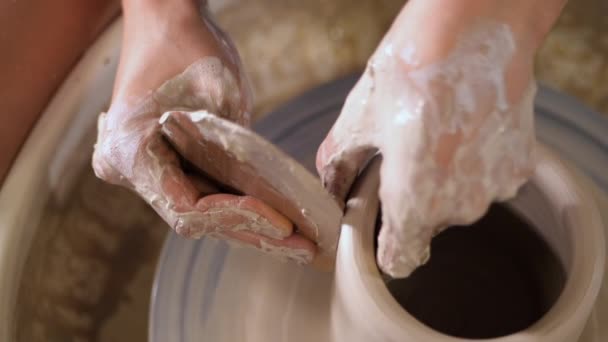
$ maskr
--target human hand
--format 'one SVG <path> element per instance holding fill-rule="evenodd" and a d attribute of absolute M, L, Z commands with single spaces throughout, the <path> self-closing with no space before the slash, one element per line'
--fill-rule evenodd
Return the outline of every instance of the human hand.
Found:
<path fill-rule="evenodd" d="M 100 115 L 98 125 L 98 137 L 93 158 L 93 165 L 96 175 L 107 182 L 124 186 L 136 192 L 153 207 L 156 211 L 178 234 L 191 238 L 210 235 L 263 249 L 273 246 L 284 253 L 283 257 L 306 263 L 311 261 L 315 253 L 315 243 L 293 233 L 293 224 L 284 216 L 266 204 L 252 197 L 217 193 L 217 189 L 208 181 L 185 166 L 184 161 L 162 136 L 159 120 L 163 113 L 174 110 L 187 111 L 204 110 L 245 126 L 249 125 L 251 104 L 248 84 L 242 71 L 237 53 L 230 41 L 211 21 L 208 15 L 200 16 L 194 1 L 149 2 L 143 7 L 139 1 L 125 1 L 125 34 L 119 70 L 115 86 L 112 104 L 108 112 Z"/>
<path fill-rule="evenodd" d="M 327 189 L 343 200 L 362 166 L 376 151 L 382 154 L 381 183 L 379 191 L 382 207 L 382 229 L 378 238 L 377 264 L 391 277 L 406 277 L 430 257 L 430 239 L 449 225 L 467 225 L 481 217 L 492 201 L 512 198 L 534 168 L 534 145 L 533 99 L 536 89 L 533 77 L 533 56 L 544 34 L 529 29 L 539 30 L 543 26 L 537 23 L 527 27 L 522 21 L 534 19 L 528 15 L 538 5 L 518 1 L 520 10 L 505 9 L 498 1 L 461 0 L 453 3 L 439 0 L 413 0 L 406 6 L 369 61 L 364 73 L 346 100 L 341 115 L 317 152 L 317 168 Z M 511 3 L 505 7 L 518 7 Z"/>

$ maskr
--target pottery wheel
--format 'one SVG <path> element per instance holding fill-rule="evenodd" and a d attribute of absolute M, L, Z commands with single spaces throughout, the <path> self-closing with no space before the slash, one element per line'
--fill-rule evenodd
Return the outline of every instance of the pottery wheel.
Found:
<path fill-rule="evenodd" d="M 332 275 L 281 262 L 250 249 L 234 248 L 214 239 L 187 240 L 169 232 L 161 255 L 155 279 L 149 322 L 149 338 L 151 342 L 180 341 L 246 342 L 288 341 L 293 342 L 328 341 L 329 309 Z M 608 142 L 608 120 L 587 110 L 571 98 L 541 86 L 536 101 L 538 138 L 559 152 L 562 158 L 574 164 L 598 185 L 596 195 L 607 228 L 608 226 L 608 202 L 605 197 L 608 192 Z M 257 132 L 277 145 L 313 172 L 316 150 L 337 117 L 345 97 L 359 76 L 350 76 L 312 90 L 266 117 L 254 127 Z M 608 317 L 608 279 L 605 279 L 596 307 L 579 342 L 598 342 L 608 340 L 608 325 L 600 323 L 600 317 Z"/>

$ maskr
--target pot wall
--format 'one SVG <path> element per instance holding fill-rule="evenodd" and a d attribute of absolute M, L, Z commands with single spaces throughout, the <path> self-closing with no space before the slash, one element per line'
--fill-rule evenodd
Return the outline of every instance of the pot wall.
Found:
<path fill-rule="evenodd" d="M 561 294 L 555 303 L 541 319 L 525 330 L 490 340 L 498 342 L 571 342 L 578 339 L 592 310 L 602 282 L 605 260 L 605 245 L 603 224 L 584 180 L 578 177 L 545 148 L 539 148 L 540 153 L 539 164 L 531 181 L 521 189 L 517 197 L 508 204 L 535 227 L 540 235 L 556 253 L 565 268 L 566 280 Z M 368 168 L 365 178 L 359 184 L 348 204 L 342 227 L 335 277 L 331 332 L 334 341 L 405 341 L 462 342 L 471 340 L 451 337 L 435 331 L 421 323 L 403 309 L 390 294 L 375 263 L 374 231 L 378 209 L 377 191 L 378 185 L 378 160 Z"/>

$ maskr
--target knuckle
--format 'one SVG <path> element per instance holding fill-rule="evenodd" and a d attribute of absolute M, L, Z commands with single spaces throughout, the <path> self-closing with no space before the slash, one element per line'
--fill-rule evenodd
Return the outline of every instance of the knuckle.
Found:
<path fill-rule="evenodd" d="M 104 181 L 115 184 L 121 183 L 124 177 L 120 171 L 120 156 L 122 155 L 121 150 L 124 148 L 117 142 L 113 139 L 109 138 L 99 142 L 96 144 L 92 159 L 92 166 L 96 176 Z"/>
<path fill-rule="evenodd" d="M 105 157 L 97 152 L 93 154 L 92 165 L 95 175 L 100 179 L 109 182 L 114 178 L 114 171 L 110 164 Z"/>

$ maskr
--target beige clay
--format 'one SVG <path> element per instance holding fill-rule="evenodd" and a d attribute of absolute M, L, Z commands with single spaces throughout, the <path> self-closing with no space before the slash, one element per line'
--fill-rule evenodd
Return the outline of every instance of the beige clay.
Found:
<path fill-rule="evenodd" d="M 278 204 L 270 205 L 243 192 L 244 197 L 229 193 L 218 194 L 218 189 L 212 185 L 213 179 L 206 179 L 200 174 L 184 169 L 182 163 L 183 156 L 178 155 L 162 135 L 159 119 L 163 113 L 174 110 L 209 111 L 221 116 L 225 122 L 232 121 L 232 126 L 240 128 L 249 124 L 249 96 L 243 80 L 235 76 L 228 65 L 221 58 L 210 56 L 199 59 L 178 75 L 167 81 L 131 109 L 116 107 L 100 115 L 98 122 L 98 136 L 93 157 L 93 166 L 97 176 L 111 183 L 127 187 L 140 195 L 177 233 L 190 238 L 199 238 L 208 234 L 216 238 L 237 240 L 240 244 L 254 247 L 285 258 L 290 258 L 300 263 L 312 262 L 316 252 L 312 230 L 300 228 L 308 233 L 308 238 L 298 234 L 293 234 L 293 225 L 282 213 Z M 215 154 L 207 154 L 209 166 L 221 163 L 216 149 Z M 337 231 L 339 216 L 331 220 L 326 220 Z M 203 149 L 195 151 L 196 156 L 207 152 Z"/>
<path fill-rule="evenodd" d="M 319 180 L 298 163 L 269 142 L 251 131 L 221 118 L 206 111 L 184 112 L 173 111 L 165 113 L 160 120 L 163 133 L 178 152 L 211 179 L 240 192 L 259 199 L 287 217 L 295 224 L 299 233 L 317 243 L 320 252 L 314 263 L 323 268 L 332 268 L 338 241 L 340 220 L 343 212 L 337 203 L 322 186 Z M 266 244 L 263 249 L 270 252 L 278 252 Z"/>

